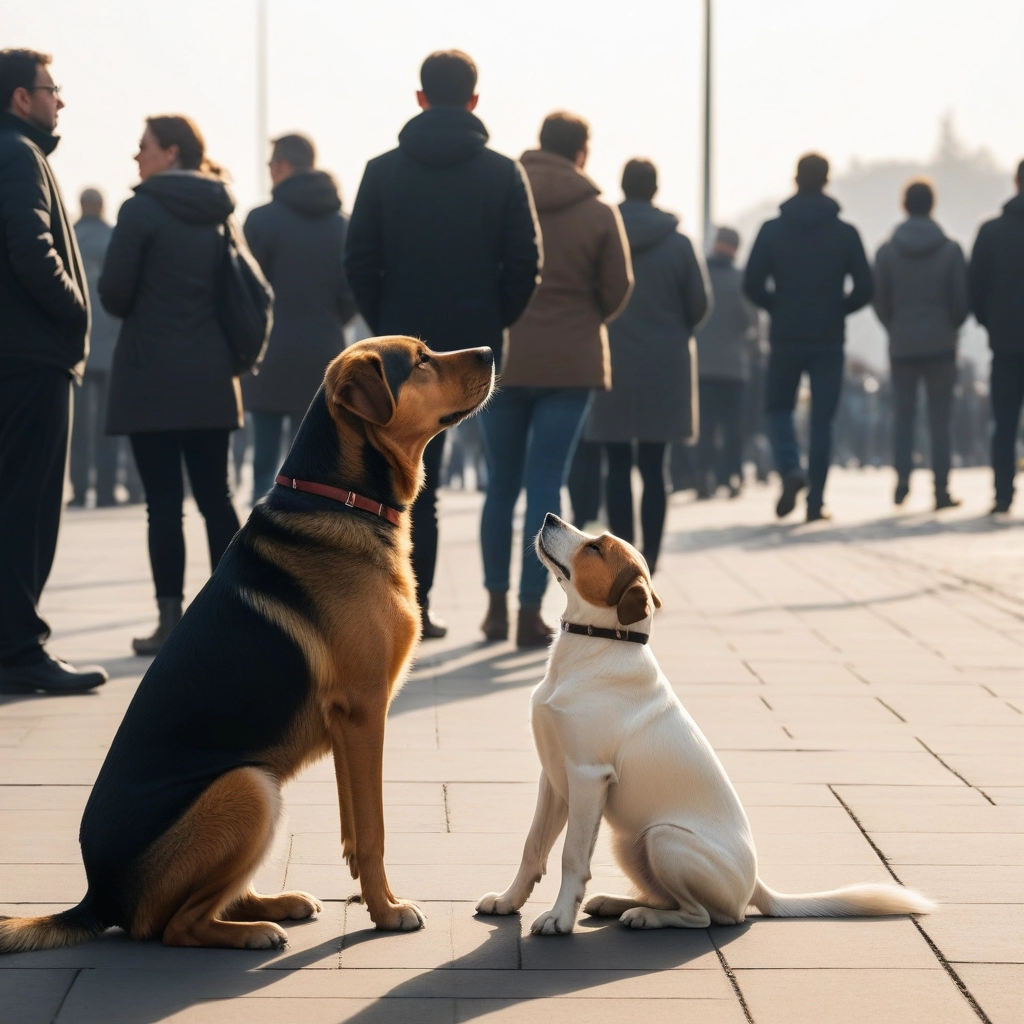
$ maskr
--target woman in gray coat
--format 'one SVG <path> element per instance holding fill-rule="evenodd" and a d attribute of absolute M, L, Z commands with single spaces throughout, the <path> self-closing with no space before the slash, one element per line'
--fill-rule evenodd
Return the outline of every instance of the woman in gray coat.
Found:
<path fill-rule="evenodd" d="M 610 531 L 632 543 L 634 536 L 631 473 L 635 458 L 643 480 L 641 511 L 642 549 L 652 573 L 657 563 L 666 512 L 666 495 L 663 471 L 666 443 L 691 439 L 697 434 L 696 354 L 692 333 L 708 312 L 710 298 L 705 269 L 688 238 L 677 230 L 678 218 L 652 205 L 657 188 L 657 170 L 650 161 L 635 159 L 626 164 L 621 181 L 625 199 L 619 208 L 631 250 L 635 285 L 628 307 L 609 327 L 613 389 L 596 394 L 584 433 L 587 441 L 604 443 L 608 462 L 606 498 Z"/>
<path fill-rule="evenodd" d="M 159 612 L 159 625 L 154 635 L 132 641 L 136 654 L 154 654 L 182 614 L 185 557 L 182 521 L 184 458 L 193 495 L 206 523 L 211 564 L 214 568 L 239 526 L 227 481 L 229 433 L 241 425 L 240 385 L 233 371 L 228 343 L 217 317 L 217 296 L 225 252 L 224 225 L 235 205 L 218 169 L 205 158 L 205 144 L 196 126 L 184 116 L 149 117 L 136 157 L 142 182 L 121 208 L 106 257 L 98 289 L 105 309 L 123 319 L 114 355 L 106 431 L 129 436 L 146 495 L 149 523 L 149 550 Z"/>

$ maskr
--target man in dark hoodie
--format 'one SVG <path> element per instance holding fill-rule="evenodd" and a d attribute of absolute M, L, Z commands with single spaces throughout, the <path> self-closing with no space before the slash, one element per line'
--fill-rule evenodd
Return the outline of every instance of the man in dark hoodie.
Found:
<path fill-rule="evenodd" d="M 775 511 L 780 518 L 792 512 L 799 492 L 810 484 L 807 500 L 807 521 L 829 518 L 823 507 L 824 489 L 831 456 L 831 431 L 843 380 L 845 317 L 869 303 L 873 289 L 871 271 L 857 229 L 838 218 L 840 205 L 822 193 L 828 179 L 829 162 L 818 154 L 807 154 L 797 163 L 797 194 L 781 205 L 780 216 L 762 225 L 745 269 L 744 288 L 748 298 L 771 315 L 766 411 L 774 459 L 784 487 Z M 793 417 L 801 376 L 808 373 L 812 395 L 811 428 L 808 474 L 803 473 Z M 849 291 L 845 290 L 848 277 L 853 282 Z"/>
<path fill-rule="evenodd" d="M 472 59 L 457 50 L 431 54 L 423 63 L 417 100 L 423 112 L 403 127 L 397 148 L 368 162 L 353 209 L 346 245 L 345 267 L 360 311 L 374 333 L 417 335 L 438 352 L 489 344 L 500 359 L 504 329 L 520 317 L 536 287 L 540 261 L 540 240 L 529 191 L 520 165 L 486 148 L 488 132 L 475 115 L 477 71 Z M 425 637 L 444 636 L 446 629 L 429 616 L 429 603 L 437 552 L 436 496 L 445 435 L 439 434 L 424 452 L 425 484 L 412 509 L 413 563 Z"/>
<path fill-rule="evenodd" d="M 956 355 L 959 329 L 968 314 L 966 263 L 958 243 L 948 238 L 931 216 L 935 196 L 930 183 L 918 179 L 905 188 L 903 206 L 909 216 L 878 251 L 874 271 L 874 309 L 888 333 L 894 406 L 894 460 L 898 478 L 894 499 L 899 506 L 908 495 L 913 456 L 913 440 L 918 384 L 923 379 L 927 392 L 936 511 L 961 504 L 948 495 L 948 477 L 950 465 L 953 394 L 957 376 Z"/>
<path fill-rule="evenodd" d="M 252 412 L 255 439 L 253 501 L 260 499 L 273 485 L 282 459 L 282 433 L 284 426 L 284 450 L 288 451 L 300 423 L 322 380 L 327 365 L 344 347 L 343 327 L 357 312 L 342 262 L 348 219 L 342 214 L 338 187 L 330 173 L 315 169 L 315 147 L 305 135 L 294 134 L 275 139 L 269 167 L 273 184 L 272 201 L 251 211 L 245 223 L 245 238 L 274 290 L 274 322 L 265 357 L 258 375 L 246 377 L 242 386 L 246 409 Z"/>
<path fill-rule="evenodd" d="M 1007 513 L 1013 500 L 1016 465 L 1016 446 L 1021 407 L 1024 397 L 1024 164 L 1023 160 L 1018 167 L 1015 182 L 1019 193 L 1004 205 L 1002 215 L 983 224 L 975 242 L 969 268 L 970 309 L 979 323 L 986 328 L 992 353 L 990 399 L 995 424 L 991 452 L 995 481 L 996 498 L 992 513 Z"/>
<path fill-rule="evenodd" d="M 89 316 L 88 290 L 73 229 L 48 160 L 60 140 L 54 133 L 63 103 L 48 69 L 50 56 L 28 50 L 0 50 L 0 482 L 0 689 L 67 693 L 95 688 L 108 678 L 102 669 L 77 669 L 49 655 L 43 647 L 50 630 L 36 609 L 53 561 L 62 509 L 72 381 L 81 381 L 88 350 Z"/>

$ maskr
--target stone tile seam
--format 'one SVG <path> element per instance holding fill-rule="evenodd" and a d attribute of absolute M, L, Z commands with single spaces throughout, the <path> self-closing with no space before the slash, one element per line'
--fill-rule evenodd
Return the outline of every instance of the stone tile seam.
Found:
<path fill-rule="evenodd" d="M 948 771 L 963 782 L 967 786 L 973 789 L 983 796 L 990 805 L 996 806 L 995 801 L 983 790 L 969 782 L 969 780 L 953 768 L 934 751 L 919 737 L 914 737 L 920 745 Z"/>
<path fill-rule="evenodd" d="M 943 969 L 980 1020 L 987 1024 L 993 1024 L 965 983 L 914 915 L 910 915 L 910 919 Z M 853 810 L 836 791 L 833 784 L 828 784 L 829 790 L 844 809 L 884 865 L 886 869 L 897 883 L 903 884 L 884 853 L 874 841 Z"/>
<path fill-rule="evenodd" d="M 51 1024 L 56 1024 L 59 1018 L 65 1004 L 75 984 L 76 984 L 84 969 L 78 968 L 60 1001 L 51 1019 Z"/>
<path fill-rule="evenodd" d="M 742 992 L 735 974 L 710 930 L 707 933 L 715 950 L 717 957 L 743 1013 L 747 1024 L 756 1024 L 749 1007 Z"/>

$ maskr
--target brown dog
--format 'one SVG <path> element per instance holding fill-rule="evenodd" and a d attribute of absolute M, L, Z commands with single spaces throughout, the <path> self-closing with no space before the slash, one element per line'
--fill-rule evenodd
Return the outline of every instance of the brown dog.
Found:
<path fill-rule="evenodd" d="M 259 504 L 141 682 L 98 777 L 82 820 L 81 841 L 90 890 L 77 908 L 49 917 L 0 920 L 0 952 L 50 948 L 85 940 L 114 925 L 140 939 L 161 936 L 167 945 L 264 948 L 281 946 L 288 936 L 274 921 L 310 917 L 321 908 L 314 898 L 298 891 L 267 898 L 252 891 L 249 882 L 271 844 L 280 806 L 280 786 L 307 765 L 333 751 L 339 797 L 343 853 L 377 928 L 410 930 L 424 923 L 418 907 L 393 895 L 385 874 L 382 793 L 383 742 L 387 709 L 408 665 L 421 628 L 410 561 L 409 506 L 422 484 L 422 453 L 429 439 L 479 408 L 493 387 L 493 355 L 485 348 L 436 355 L 413 338 L 393 337 L 361 341 L 332 361 L 272 492 Z"/>

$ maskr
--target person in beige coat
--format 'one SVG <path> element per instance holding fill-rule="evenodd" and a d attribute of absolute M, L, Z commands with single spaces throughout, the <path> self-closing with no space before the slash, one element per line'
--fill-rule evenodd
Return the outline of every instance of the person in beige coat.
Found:
<path fill-rule="evenodd" d="M 548 511 L 560 512 L 560 491 L 594 392 L 612 387 L 607 325 L 625 306 L 633 285 L 628 245 L 618 209 L 599 200 L 600 189 L 582 172 L 588 152 L 589 128 L 585 121 L 567 113 L 553 113 L 543 121 L 539 150 L 526 151 L 520 159 L 530 184 L 543 237 L 544 260 L 542 280 L 524 314 L 507 332 L 500 389 L 482 415 L 481 423 L 490 479 L 481 522 L 481 543 L 489 608 L 482 629 L 489 640 L 507 639 L 509 628 L 507 604 L 511 559 L 513 510 L 523 486 L 527 493 L 517 635 L 518 647 L 546 646 L 552 633 L 539 614 L 548 574 L 530 544 Z"/>

